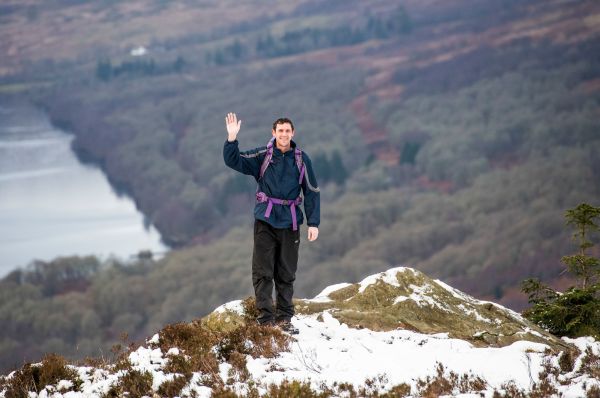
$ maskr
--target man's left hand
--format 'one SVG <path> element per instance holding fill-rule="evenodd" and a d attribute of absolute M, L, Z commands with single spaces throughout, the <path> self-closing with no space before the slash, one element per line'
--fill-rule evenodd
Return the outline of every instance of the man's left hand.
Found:
<path fill-rule="evenodd" d="M 318 227 L 308 227 L 308 240 L 310 241 L 314 241 L 317 239 L 319 232 Z"/>

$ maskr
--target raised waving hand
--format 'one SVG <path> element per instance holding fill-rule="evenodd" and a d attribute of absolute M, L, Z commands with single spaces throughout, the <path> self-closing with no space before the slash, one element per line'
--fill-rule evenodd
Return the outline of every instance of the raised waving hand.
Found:
<path fill-rule="evenodd" d="M 236 114 L 232 112 L 228 113 L 225 119 L 226 127 L 228 135 L 228 141 L 233 142 L 231 141 L 235 141 L 239 132 L 241 124 L 241 118 L 238 122 Z"/>

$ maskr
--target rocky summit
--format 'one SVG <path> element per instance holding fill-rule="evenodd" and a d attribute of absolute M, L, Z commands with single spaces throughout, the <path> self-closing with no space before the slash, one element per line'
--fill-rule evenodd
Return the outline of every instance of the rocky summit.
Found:
<path fill-rule="evenodd" d="M 446 333 L 449 337 L 465 340 L 478 347 L 500 347 L 509 345 L 517 341 L 530 341 L 546 344 L 555 349 L 568 349 L 567 345 L 559 339 L 543 330 L 522 317 L 518 313 L 492 302 L 478 300 L 438 280 L 434 280 L 412 268 L 400 267 L 367 277 L 359 283 L 330 286 L 312 300 L 298 300 L 299 312 L 307 314 L 326 311 L 341 322 L 353 327 L 382 331 L 401 329 L 427 334 Z"/>
<path fill-rule="evenodd" d="M 226 303 L 204 318 L 187 323 L 168 325 L 140 346 L 132 346 L 110 363 L 96 360 L 84 365 L 75 366 L 56 356 L 46 356 L 39 364 L 29 364 L 5 377 L 0 377 L 0 397 L 109 397 L 114 396 L 185 397 L 238 396 L 261 397 L 428 397 L 449 396 L 472 397 L 585 397 L 600 394 L 600 343 L 590 337 L 558 339 L 524 319 L 518 314 L 492 302 L 481 301 L 411 268 L 400 267 L 367 277 L 358 283 L 343 283 L 328 287 L 313 299 L 296 300 L 297 313 L 292 322 L 300 334 L 291 336 L 277 327 L 261 327 L 253 320 L 256 312 L 252 298 Z"/>

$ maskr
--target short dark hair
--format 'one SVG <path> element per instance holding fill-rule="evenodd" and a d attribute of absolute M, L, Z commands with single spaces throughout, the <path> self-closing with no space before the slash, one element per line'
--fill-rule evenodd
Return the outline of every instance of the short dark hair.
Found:
<path fill-rule="evenodd" d="M 273 122 L 273 130 L 276 130 L 276 126 L 279 124 L 282 124 L 289 123 L 292 129 L 293 132 L 294 130 L 294 126 L 291 120 L 287 118 L 279 118 Z"/>

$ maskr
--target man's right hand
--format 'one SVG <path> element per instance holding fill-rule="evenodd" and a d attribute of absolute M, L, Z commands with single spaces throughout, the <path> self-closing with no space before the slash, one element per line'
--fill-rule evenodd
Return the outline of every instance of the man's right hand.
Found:
<path fill-rule="evenodd" d="M 226 118 L 225 118 L 227 133 L 228 131 L 228 141 L 232 142 L 236 140 L 238 132 L 239 132 L 241 124 L 241 120 L 238 121 L 235 113 L 228 113 Z"/>

